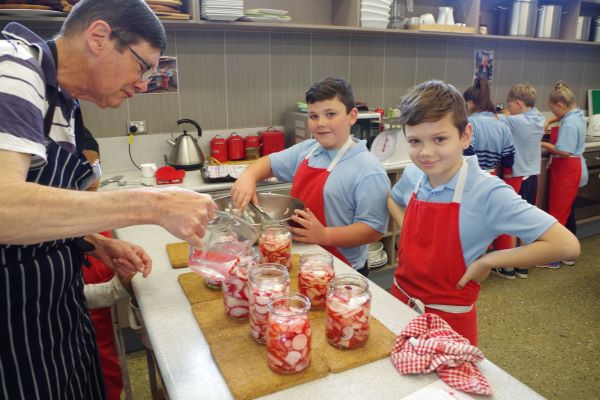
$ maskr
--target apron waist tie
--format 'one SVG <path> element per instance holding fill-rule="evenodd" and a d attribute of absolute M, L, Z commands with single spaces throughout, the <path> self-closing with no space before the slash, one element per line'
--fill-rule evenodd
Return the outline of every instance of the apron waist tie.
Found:
<path fill-rule="evenodd" d="M 422 314 L 425 312 L 425 307 L 434 309 L 445 312 L 457 314 L 466 313 L 470 312 L 473 308 L 473 305 L 465 306 L 452 305 L 436 304 L 425 304 L 420 300 L 416 298 L 412 297 L 401 288 L 397 282 L 395 276 L 393 283 L 395 287 L 401 291 L 408 299 L 407 305 L 412 308 L 419 313 Z"/>

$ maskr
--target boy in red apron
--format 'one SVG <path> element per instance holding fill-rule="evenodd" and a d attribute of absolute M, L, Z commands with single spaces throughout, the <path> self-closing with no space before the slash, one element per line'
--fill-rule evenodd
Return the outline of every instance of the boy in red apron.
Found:
<path fill-rule="evenodd" d="M 268 155 L 252 163 L 233 185 L 231 190 L 232 198 L 237 207 L 243 208 L 251 201 L 256 201 L 256 182 L 274 176 L 281 181 L 292 182 L 291 195 L 303 201 L 306 210 L 296 210 L 292 219 L 298 226 L 289 228 L 297 242 L 318 244 L 364 275 L 368 274 L 367 258 L 368 254 L 367 244 L 379 240 L 387 229 L 388 214 L 386 204 L 390 183 L 385 171 L 375 157 L 368 151 L 365 140 L 357 141 L 350 136 L 351 126 L 356 122 L 358 113 L 351 87 L 343 78 L 325 78 L 310 87 L 306 94 L 308 109 L 308 124 L 314 139 L 306 140 L 280 152 Z"/>
<path fill-rule="evenodd" d="M 555 143 L 542 142 L 542 148 L 550 152 L 549 175 L 548 213 L 556 218 L 560 223 L 565 225 L 574 235 L 576 227 L 573 216 L 573 205 L 579 188 L 587 183 L 587 166 L 582 156 L 585 146 L 586 127 L 582 111 L 576 106 L 574 94 L 564 82 L 560 81 L 556 83 L 553 93 L 550 96 L 549 106 L 555 117 L 554 121 L 560 121 L 558 136 Z M 538 266 L 553 269 L 559 268 L 560 262 L 554 262 Z M 565 260 L 561 262 L 568 265 L 574 265 L 574 260 Z M 568 219 L 572 219 L 571 224 Z"/>
<path fill-rule="evenodd" d="M 442 317 L 458 332 L 470 340 L 473 345 L 477 345 L 477 323 L 475 305 L 480 288 L 479 283 L 489 275 L 491 269 L 499 265 L 517 267 L 533 265 L 543 260 L 554 260 L 557 254 L 574 255 L 579 254 L 579 241 L 552 217 L 521 199 L 510 186 L 480 169 L 475 157 L 463 157 L 463 150 L 469 146 L 472 129 L 467 119 L 464 99 L 453 86 L 440 81 L 427 81 L 413 88 L 403 98 L 400 105 L 401 121 L 409 148 L 409 155 L 414 164 L 407 167 L 398 183 L 393 187 L 388 204 L 390 214 L 401 227 L 397 267 L 391 292 L 396 297 L 421 312 L 432 312 Z M 487 247 L 500 233 L 520 237 L 526 245 L 520 248 L 494 252 L 485 254 Z"/>

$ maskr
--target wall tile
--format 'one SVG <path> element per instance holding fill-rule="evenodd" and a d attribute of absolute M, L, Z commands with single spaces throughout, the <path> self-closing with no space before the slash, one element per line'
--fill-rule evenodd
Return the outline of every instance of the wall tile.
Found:
<path fill-rule="evenodd" d="M 473 82 L 475 62 L 474 59 L 474 41 L 470 40 L 448 40 L 446 43 L 446 71 L 445 80 L 450 83 L 456 86 L 458 90 L 462 92 L 467 88 L 471 86 Z"/>
<path fill-rule="evenodd" d="M 587 53 L 585 61 L 585 65 L 583 70 L 582 79 L 582 90 L 584 93 L 585 102 L 582 102 L 580 106 L 587 110 L 588 106 L 587 97 L 587 89 L 596 89 L 600 88 L 600 51 L 589 51 L 589 48 L 587 48 Z"/>
<path fill-rule="evenodd" d="M 416 67 L 417 41 L 413 40 L 406 40 L 400 37 L 387 36 L 385 42 L 385 59 L 384 88 L 384 103 L 385 107 L 392 107 L 398 104 L 400 97 L 406 93 L 406 91 L 415 85 Z"/>
<path fill-rule="evenodd" d="M 523 81 L 524 67 L 524 46 L 516 45 L 510 42 L 500 44 L 498 52 L 495 55 L 494 67 L 495 69 L 492 88 L 492 99 L 497 103 L 505 103 L 507 94 L 512 86 Z"/>
<path fill-rule="evenodd" d="M 350 39 L 350 71 L 349 78 L 352 85 L 356 100 L 365 102 L 371 107 L 375 107 L 383 105 L 383 82 L 384 64 L 383 60 L 384 54 L 384 41 L 383 37 L 363 36 L 352 36 Z"/>
<path fill-rule="evenodd" d="M 310 34 L 303 34 L 271 33 L 270 42 L 271 84 L 271 119 L 273 124 L 278 125 L 283 123 L 282 115 L 286 111 L 294 110 L 296 101 L 304 101 L 306 91 L 311 84 L 310 65 Z"/>
<path fill-rule="evenodd" d="M 109 108 L 101 109 L 91 102 L 81 101 L 82 114 L 85 125 L 96 138 L 102 138 L 119 136 L 123 136 L 127 135 L 127 128 L 126 123 L 129 119 L 128 108 L 128 99 L 119 108 L 113 109 Z"/>
<path fill-rule="evenodd" d="M 225 61 L 224 47 L 225 48 L 224 32 L 177 31 L 177 42 L 176 40 L 178 62 L 180 113 L 182 117 L 191 118 L 199 122 L 203 129 L 227 128 L 227 117 Z"/>
<path fill-rule="evenodd" d="M 531 43 L 528 42 L 525 47 L 524 56 L 524 64 L 523 81 L 534 86 L 537 92 L 536 99 L 536 107 L 540 105 L 542 111 L 546 109 L 545 104 L 547 102 L 540 98 L 540 89 L 542 88 L 544 81 L 544 71 L 543 60 L 545 60 L 547 48 L 545 44 Z"/>
<path fill-rule="evenodd" d="M 269 33 L 241 32 L 226 32 L 225 37 L 226 91 L 227 89 L 228 128 L 251 127 L 272 124 L 270 108 L 271 101 L 270 90 L 269 39 Z"/>
<path fill-rule="evenodd" d="M 589 48 L 583 47 L 569 47 L 567 50 L 563 66 L 563 75 L 567 83 L 573 92 L 575 96 L 577 104 L 581 107 L 585 104 L 585 100 L 587 96 L 587 87 L 582 86 L 583 74 L 585 63 L 581 61 L 586 59 L 586 55 L 589 51 Z"/>
<path fill-rule="evenodd" d="M 313 34 L 311 45 L 312 50 L 311 65 L 311 83 L 327 76 L 332 76 L 349 78 L 349 36 L 345 35 Z"/>
<path fill-rule="evenodd" d="M 538 90 L 536 105 L 540 110 L 549 110 L 548 104 L 549 96 L 553 92 L 555 82 L 559 80 L 568 81 L 569 77 L 564 75 L 564 65 L 567 59 L 568 46 L 555 46 L 547 46 L 545 58 L 543 62 L 543 81 Z"/>
<path fill-rule="evenodd" d="M 446 45 L 445 41 L 437 39 L 419 39 L 417 48 L 416 79 L 417 84 L 427 80 L 436 79 L 441 80 L 445 80 L 446 64 Z"/>

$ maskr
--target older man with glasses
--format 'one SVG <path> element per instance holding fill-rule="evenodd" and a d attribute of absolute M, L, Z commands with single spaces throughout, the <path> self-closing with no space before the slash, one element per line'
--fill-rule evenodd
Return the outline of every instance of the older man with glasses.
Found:
<path fill-rule="evenodd" d="M 0 40 L 0 167 L 4 175 L 0 183 L 0 366 L 0 399 L 102 399 L 106 397 L 99 366 L 94 333 L 85 304 L 81 266 L 88 251 L 111 268 L 126 272 L 141 272 L 145 278 L 150 272 L 152 264 L 147 254 L 137 246 L 114 239 L 109 239 L 94 233 L 137 224 L 158 224 L 183 240 L 198 246 L 216 206 L 209 196 L 189 191 L 169 189 L 138 189 L 96 193 L 83 191 L 97 178 L 91 166 L 80 154 L 83 140 L 70 125 L 80 100 L 90 101 L 101 107 L 116 107 L 135 93 L 144 91 L 166 45 L 166 32 L 157 18 L 143 0 L 82 0 L 74 7 L 54 40 L 46 42 L 26 28 L 16 23 L 9 23 L 2 32 L 4 40 Z"/>

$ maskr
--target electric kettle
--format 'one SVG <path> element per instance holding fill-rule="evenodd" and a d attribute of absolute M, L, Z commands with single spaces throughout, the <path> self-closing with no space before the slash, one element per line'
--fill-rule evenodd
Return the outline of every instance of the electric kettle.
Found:
<path fill-rule="evenodd" d="M 169 156 L 165 155 L 164 156 L 166 164 L 177 169 L 190 170 L 196 170 L 201 168 L 205 160 L 205 158 L 199 146 L 197 139 L 183 130 L 183 134 L 174 139 L 173 138 L 166 141 L 172 146 L 172 149 Z M 181 119 L 176 122 L 179 125 L 186 123 L 193 125 L 198 130 L 198 137 L 201 137 L 202 133 L 200 125 L 196 122 L 190 119 Z"/>

